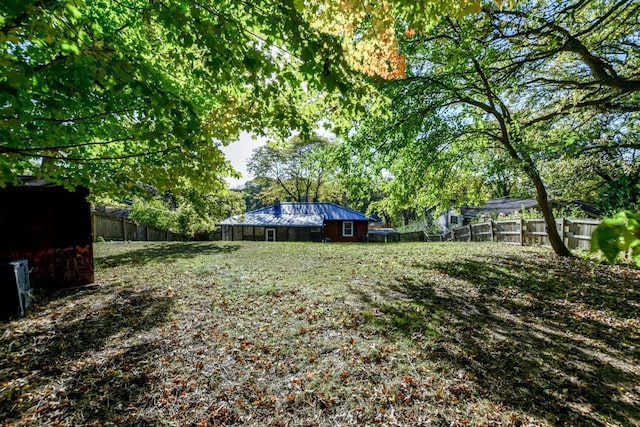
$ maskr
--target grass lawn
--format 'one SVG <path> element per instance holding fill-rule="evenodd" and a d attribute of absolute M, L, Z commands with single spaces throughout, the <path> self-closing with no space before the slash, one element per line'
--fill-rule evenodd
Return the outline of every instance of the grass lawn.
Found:
<path fill-rule="evenodd" d="M 493 244 L 442 243 L 360 244 L 208 242 L 202 243 L 95 244 L 97 287 L 66 292 L 50 298 L 40 297 L 28 317 L 0 323 L 0 421 L 10 425 L 256 425 L 325 426 L 354 425 L 453 426 L 640 425 L 640 270 L 628 267 L 610 267 L 579 259 L 556 259 L 549 250 Z"/>

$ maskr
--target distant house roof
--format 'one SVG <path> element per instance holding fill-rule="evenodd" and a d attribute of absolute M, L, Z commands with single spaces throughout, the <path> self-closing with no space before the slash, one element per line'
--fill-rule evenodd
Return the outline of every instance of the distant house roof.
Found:
<path fill-rule="evenodd" d="M 600 218 L 600 213 L 596 206 L 593 204 L 579 200 L 575 200 L 566 202 L 562 201 L 551 201 L 551 203 L 560 207 L 560 208 L 575 207 L 579 208 L 585 215 L 595 218 Z"/>
<path fill-rule="evenodd" d="M 89 189 L 83 186 L 78 186 L 65 188 L 65 186 L 32 176 L 20 175 L 16 182 L 4 182 L 3 184 L 8 188 L 27 188 L 38 189 L 36 191 L 50 191 L 51 189 L 62 190 L 66 190 L 71 192 L 75 192 L 81 196 L 85 197 L 89 195 Z M 2 188 L 1 184 L 0 188 Z"/>
<path fill-rule="evenodd" d="M 113 216 L 128 218 L 131 213 L 131 209 L 127 208 L 112 207 L 108 207 L 103 205 L 98 205 L 92 210 L 95 212 L 107 214 Z"/>
<path fill-rule="evenodd" d="M 274 205 L 248 212 L 242 215 L 235 215 L 224 220 L 218 225 L 257 226 L 288 227 L 321 227 L 325 221 L 372 221 L 370 218 L 361 213 L 345 207 L 332 203 L 311 202 L 307 203 L 299 203 L 283 202 L 278 205 Z"/>
<path fill-rule="evenodd" d="M 511 214 L 524 208 L 526 210 L 534 208 L 538 208 L 538 202 L 534 199 L 523 199 L 505 197 L 488 200 L 484 206 L 480 207 L 461 206 L 460 210 L 462 217 L 470 219 L 484 215 L 502 214 L 507 215 Z M 599 217 L 599 213 L 596 207 L 592 204 L 577 200 L 566 202 L 555 200 L 548 202 L 552 205 L 560 207 L 577 206 L 587 215 L 593 217 Z"/>
<path fill-rule="evenodd" d="M 538 202 L 534 199 L 522 199 L 506 197 L 502 198 L 492 199 L 487 201 L 485 205 L 481 207 L 476 207 L 462 206 L 460 209 L 461 215 L 466 218 L 474 218 L 478 216 L 485 215 L 501 214 L 508 215 L 520 210 L 525 209 L 538 208 Z"/>
<path fill-rule="evenodd" d="M 20 185 L 30 187 L 62 187 L 58 184 L 54 184 L 48 181 L 31 176 L 20 176 Z"/>

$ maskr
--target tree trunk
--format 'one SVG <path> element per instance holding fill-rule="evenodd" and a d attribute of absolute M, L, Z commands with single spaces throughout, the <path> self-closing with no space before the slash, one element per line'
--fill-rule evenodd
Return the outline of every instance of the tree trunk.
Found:
<path fill-rule="evenodd" d="M 573 256 L 559 235 L 552 210 L 548 202 L 548 195 L 546 189 L 533 160 L 529 157 L 522 157 L 512 144 L 507 123 L 512 123 L 510 118 L 505 119 L 502 114 L 494 110 L 494 115 L 498 120 L 500 124 L 502 135 L 501 142 L 513 159 L 521 162 L 522 169 L 534 185 L 536 189 L 536 198 L 540 209 L 544 218 L 550 243 L 556 255 L 569 257 Z M 517 138 L 522 138 L 519 134 Z"/>
<path fill-rule="evenodd" d="M 529 176 L 536 188 L 536 197 L 539 208 L 541 211 L 545 220 L 548 237 L 551 245 L 557 256 L 572 256 L 572 254 L 563 241 L 558 232 L 554 216 L 550 205 L 548 201 L 548 196 L 543 183 L 540 177 L 534 174 Z"/>

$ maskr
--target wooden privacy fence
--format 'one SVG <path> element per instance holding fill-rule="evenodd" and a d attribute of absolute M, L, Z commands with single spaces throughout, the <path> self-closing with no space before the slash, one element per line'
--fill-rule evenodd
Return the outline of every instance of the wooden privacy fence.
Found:
<path fill-rule="evenodd" d="M 523 245 L 537 245 L 550 246 L 549 240 L 544 219 L 518 219 L 514 220 L 502 220 L 492 221 L 455 228 L 445 235 L 444 239 L 451 241 L 494 241 L 508 244 Z M 598 220 L 582 219 L 560 218 L 556 222 L 559 234 L 569 249 L 578 249 L 589 250 L 591 234 L 595 228 L 602 221 Z"/>
<path fill-rule="evenodd" d="M 145 224 L 139 224 L 121 216 L 100 212 L 92 212 L 92 232 L 94 242 L 100 237 L 107 241 L 183 241 L 188 240 L 186 236 L 166 230 L 159 229 Z"/>
<path fill-rule="evenodd" d="M 374 230 L 369 232 L 367 236 L 367 241 L 371 243 L 408 242 L 437 241 L 444 241 L 445 236 L 441 234 L 426 234 L 422 231 L 399 233 L 389 228 L 386 232 L 382 232 Z"/>
<path fill-rule="evenodd" d="M 417 242 L 420 241 L 444 241 L 446 236 L 439 234 L 428 234 L 419 230 L 418 232 L 400 233 L 399 237 L 399 241 Z"/>

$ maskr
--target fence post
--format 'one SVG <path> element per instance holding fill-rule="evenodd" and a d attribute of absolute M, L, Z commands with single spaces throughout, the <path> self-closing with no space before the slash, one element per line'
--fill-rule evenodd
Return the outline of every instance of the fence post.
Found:
<path fill-rule="evenodd" d="M 121 220 L 122 225 L 123 235 L 123 241 L 127 241 L 127 237 L 126 224 L 125 219 L 123 216 Z"/>
<path fill-rule="evenodd" d="M 495 237 L 494 222 L 495 221 L 491 220 L 489 221 L 490 225 L 490 234 L 492 243 L 494 240 L 495 242 Z"/>
<path fill-rule="evenodd" d="M 520 240 L 521 246 L 524 246 L 525 244 L 525 222 L 523 218 L 520 218 Z"/>
<path fill-rule="evenodd" d="M 566 231 L 565 233 L 566 220 L 563 216 L 561 219 L 560 230 L 560 235 L 561 239 L 566 246 L 568 243 L 568 239 L 566 239 Z"/>
<path fill-rule="evenodd" d="M 91 212 L 91 225 L 92 241 L 95 242 L 97 238 L 96 233 L 96 217 L 95 212 Z"/>
<path fill-rule="evenodd" d="M 469 238 L 469 242 L 473 241 L 473 237 L 472 226 L 471 224 L 468 224 Z"/>

